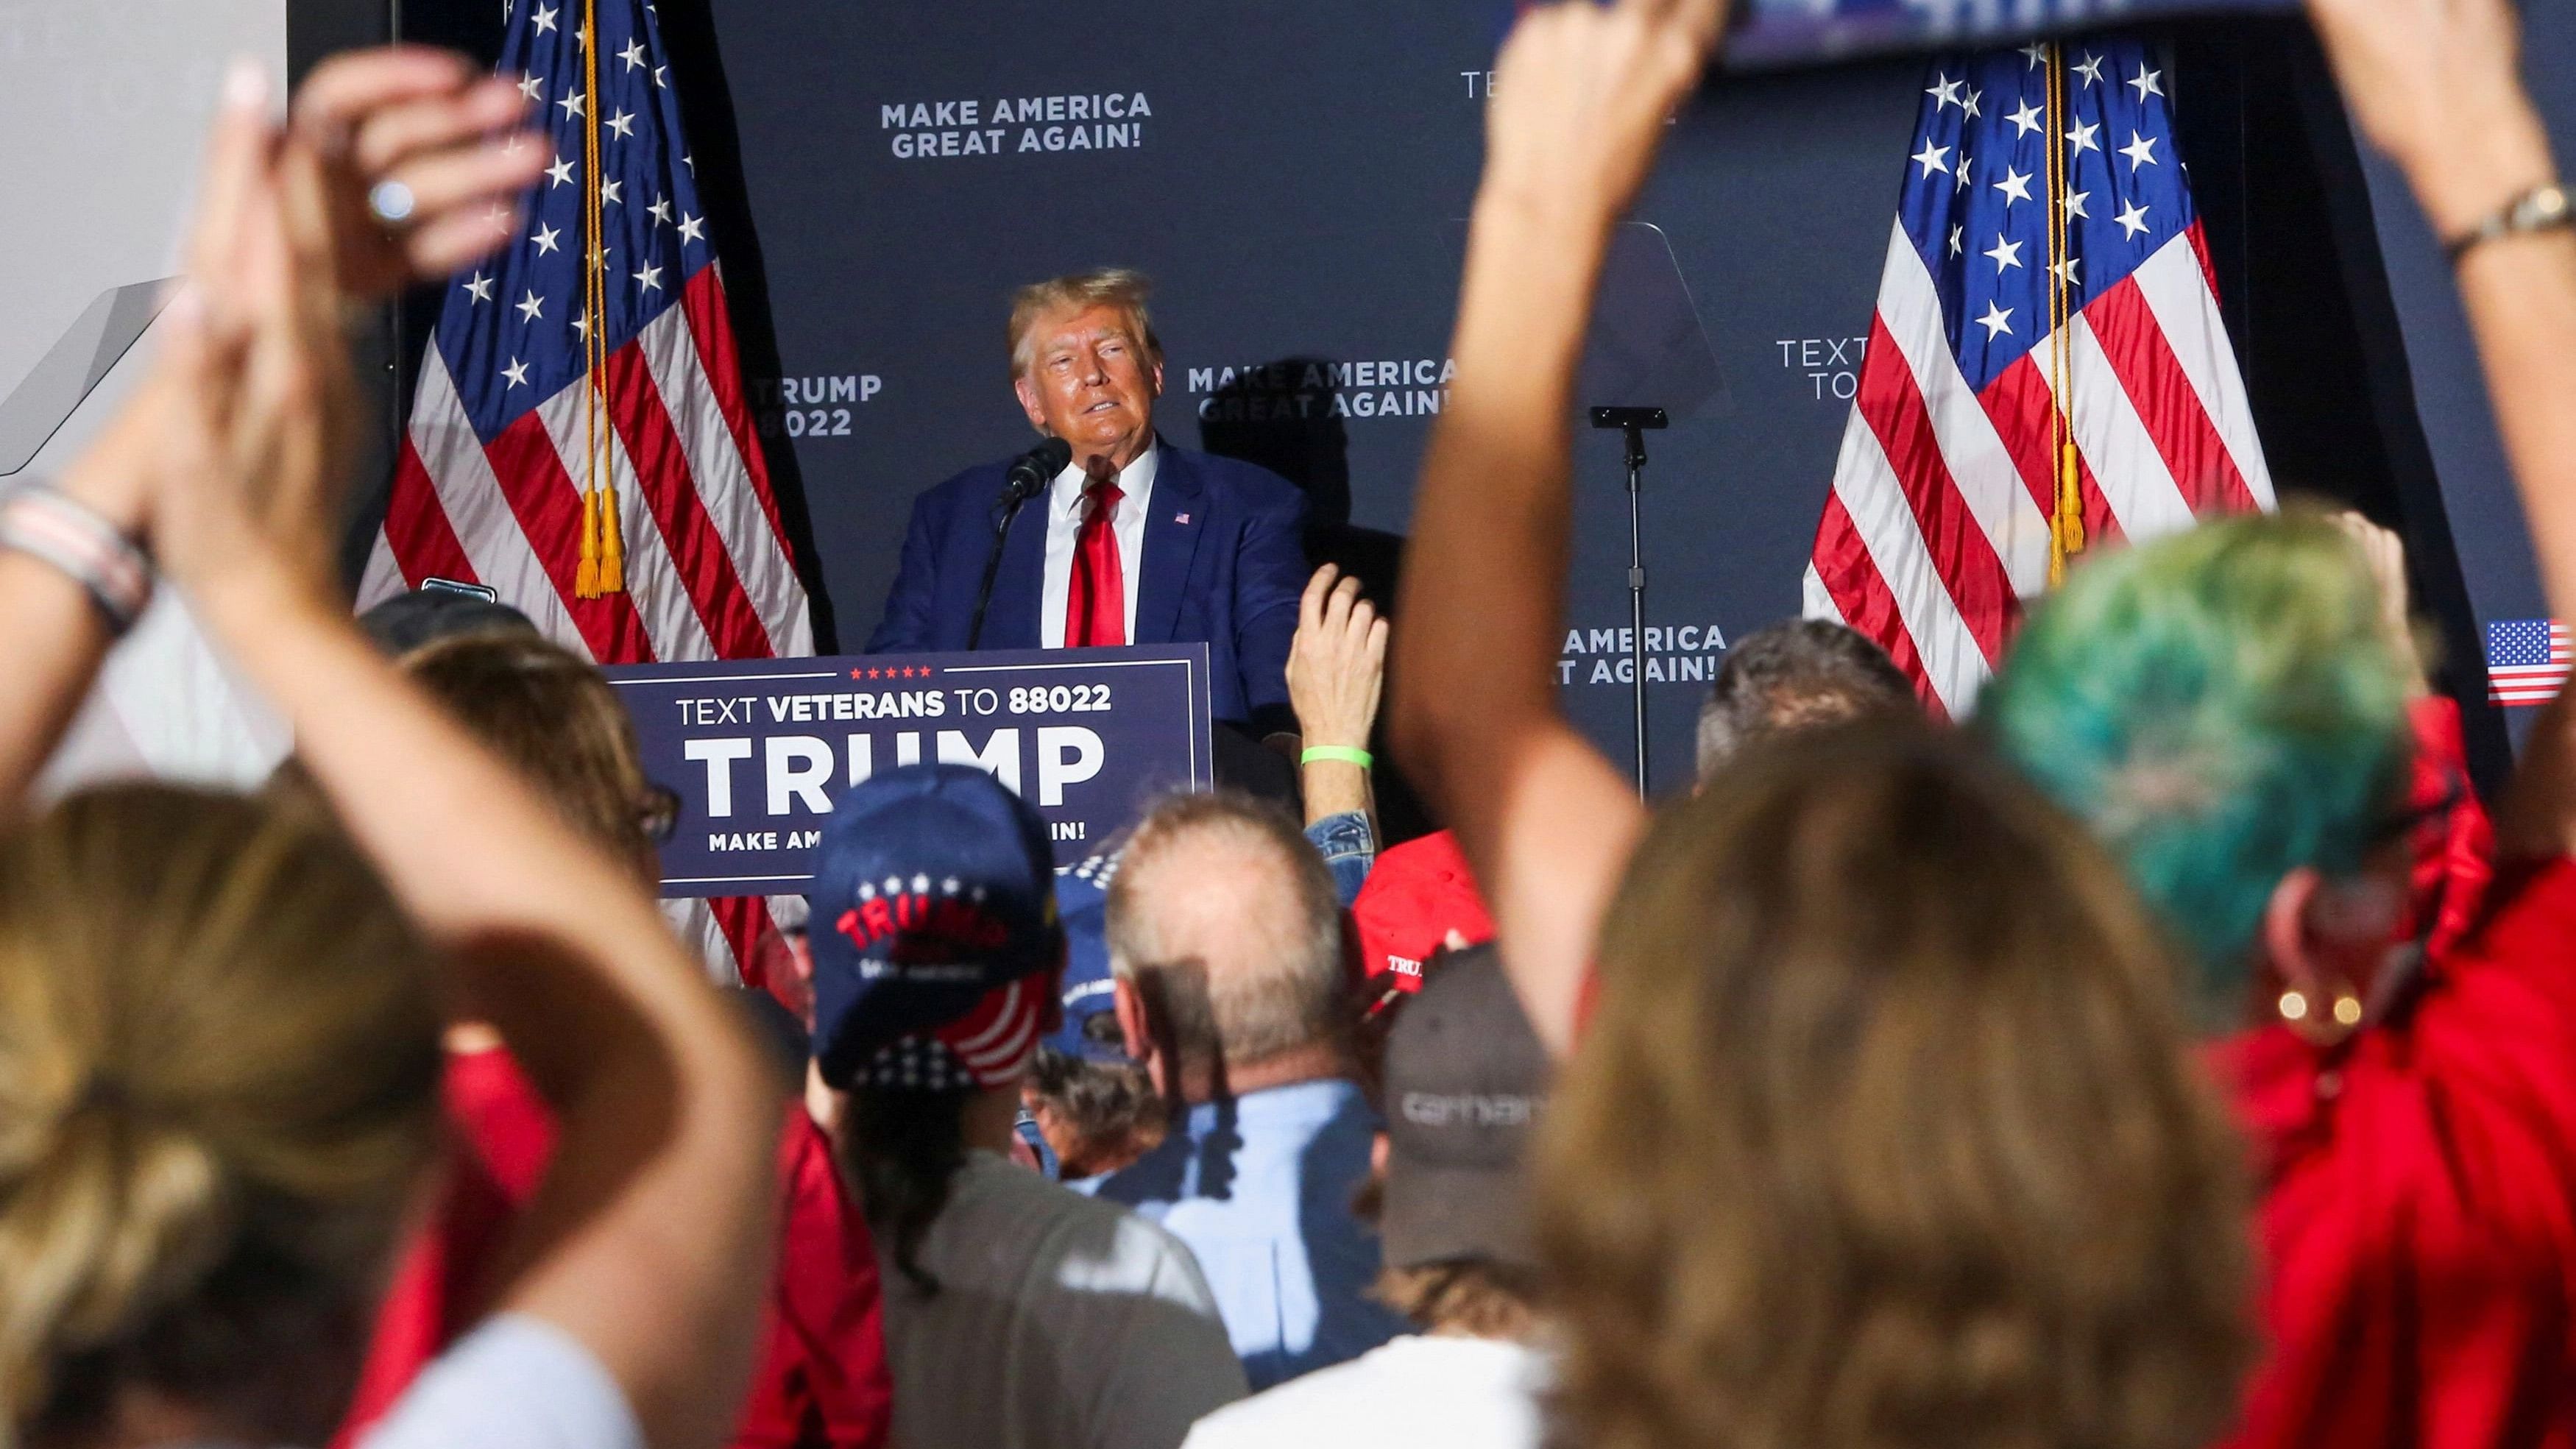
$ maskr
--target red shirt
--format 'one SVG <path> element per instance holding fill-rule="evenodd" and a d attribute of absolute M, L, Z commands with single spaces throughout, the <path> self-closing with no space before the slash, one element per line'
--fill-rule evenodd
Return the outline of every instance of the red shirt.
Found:
<path fill-rule="evenodd" d="M 2403 1445 L 2437 1449 L 2576 1445 L 2576 1104 L 2576 861 L 2562 859 L 2506 871 L 2494 882 L 2478 925 L 2430 966 L 2418 994 L 2387 1021 L 2326 1052 L 2274 1025 L 2224 1042 L 2215 1057 L 2258 1152 L 2263 1191 L 2257 1231 L 2266 1271 L 2261 1311 L 2271 1350 L 2249 1386 L 2237 1449 Z"/>
<path fill-rule="evenodd" d="M 778 1267 L 763 1326 L 764 1348 L 733 1444 L 748 1449 L 879 1449 L 889 1430 L 891 1389 L 884 1353 L 879 1288 L 872 1241 L 860 1212 L 835 1171 L 825 1137 L 798 1103 L 791 1105 L 779 1148 L 783 1217 Z M 517 1214 L 533 1196 L 551 1151 L 551 1114 L 504 1051 L 451 1054 L 446 1081 L 447 1106 L 458 1140 L 449 1181 L 431 1224 L 406 1250 L 380 1314 L 360 1385 L 334 1447 L 345 1449 L 387 1411 L 425 1366 L 485 1313 L 490 1274 Z"/>

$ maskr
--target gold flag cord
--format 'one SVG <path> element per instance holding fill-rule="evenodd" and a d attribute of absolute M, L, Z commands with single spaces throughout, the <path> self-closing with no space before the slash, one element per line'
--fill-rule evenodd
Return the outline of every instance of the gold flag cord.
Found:
<path fill-rule="evenodd" d="M 2047 226 L 2049 261 L 2051 419 L 2054 483 L 2048 580 L 2052 588 L 2063 583 L 2069 561 L 2086 547 L 2079 452 L 2073 436 L 2071 377 L 2072 282 L 2070 222 L 2067 207 L 2071 185 L 2071 161 L 2064 148 L 2071 118 L 2061 47 L 2050 43 L 2046 53 L 2046 90 L 2048 121 L 2048 207 Z"/>
<path fill-rule="evenodd" d="M 622 535 L 613 465 L 613 418 L 607 393 L 606 251 L 600 110 L 596 0 L 584 0 L 582 35 L 587 90 L 583 109 L 585 154 L 585 288 L 583 306 L 585 463 L 582 484 L 582 532 L 575 593 L 578 598 L 593 599 L 624 591 Z"/>

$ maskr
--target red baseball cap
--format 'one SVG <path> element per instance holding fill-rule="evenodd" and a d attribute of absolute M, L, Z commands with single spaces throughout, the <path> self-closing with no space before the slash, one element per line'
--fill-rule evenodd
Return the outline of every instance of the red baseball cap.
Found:
<path fill-rule="evenodd" d="M 1441 831 L 1381 852 L 1352 908 L 1365 976 L 1375 983 L 1413 992 L 1421 988 L 1424 965 L 1448 943 L 1453 930 L 1470 947 L 1492 941 L 1495 930 L 1470 869 L 1450 832 Z"/>

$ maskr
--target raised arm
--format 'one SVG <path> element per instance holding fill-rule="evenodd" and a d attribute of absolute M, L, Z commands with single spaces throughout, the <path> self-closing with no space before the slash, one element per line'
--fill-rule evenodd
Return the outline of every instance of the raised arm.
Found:
<path fill-rule="evenodd" d="M 1571 527 L 1569 486 L 1574 383 L 1610 231 L 1644 179 L 1669 112 L 1689 93 L 1724 14 L 1724 0 L 1623 0 L 1612 6 L 1557 4 L 1527 13 L 1502 51 L 1489 105 L 1487 165 L 1474 208 L 1455 340 L 1456 380 L 1425 457 L 1402 595 L 1391 728 L 1400 755 L 1455 831 L 1494 913 L 1501 958 L 1541 1038 L 1558 1053 L 1568 1049 L 1600 919 L 1646 821 L 1645 809 L 1612 766 L 1568 725 L 1557 706 L 1555 668 Z"/>
<path fill-rule="evenodd" d="M 303 760 L 351 832 L 419 922 L 446 947 L 461 1007 L 495 1024 L 558 1113 L 558 1147 L 525 1223 L 499 1307 L 545 1319 L 581 1342 L 615 1379 L 658 1449 L 699 1449 L 722 1441 L 750 1366 L 771 1233 L 775 1090 L 754 1045 L 702 979 L 625 868 L 591 848 L 374 653 L 352 626 L 329 566 L 337 489 L 329 442 L 349 395 L 339 343 L 328 184 L 317 157 L 290 147 L 246 182 L 238 227 L 199 250 L 196 297 L 172 321 L 167 364 L 185 402 L 162 433 L 150 541 L 221 646 L 293 725 Z"/>
<path fill-rule="evenodd" d="M 2463 237 L 2558 175 L 2545 130 L 2520 77 L 2518 23 L 2506 0 L 2310 0 L 2313 15 L 2350 105 L 2369 138 L 2403 168 L 2435 232 L 2446 241 Z M 2564 228 L 2481 243 L 2459 260 L 2457 278 L 2523 507 L 2552 617 L 2576 620 L 2576 237 Z M 2534 729 L 2515 779 L 2497 813 L 2498 847 L 2504 857 L 2576 852 L 2576 710 L 2563 692 Z"/>

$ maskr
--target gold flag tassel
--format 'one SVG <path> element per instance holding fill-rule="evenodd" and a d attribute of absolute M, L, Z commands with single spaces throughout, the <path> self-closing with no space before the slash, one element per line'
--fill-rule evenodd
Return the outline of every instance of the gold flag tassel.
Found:
<path fill-rule="evenodd" d="M 612 411 L 607 391 L 606 253 L 602 180 L 596 0 L 584 0 L 581 38 L 585 54 L 587 102 L 583 112 L 586 174 L 585 219 L 586 244 L 583 334 L 585 349 L 585 454 L 582 535 L 575 593 L 578 598 L 593 599 L 625 591 L 621 518 L 614 480 Z"/>
<path fill-rule="evenodd" d="M 2063 584 L 2069 561 L 2086 548 L 2079 451 L 2072 432 L 2071 352 L 2072 292 L 2071 241 L 2067 202 L 2071 188 L 2070 161 L 2063 149 L 2070 118 L 2061 48 L 2052 43 L 2047 50 L 2048 163 L 2050 296 L 2053 461 L 2055 466 L 2048 581 L 2052 588 Z"/>

